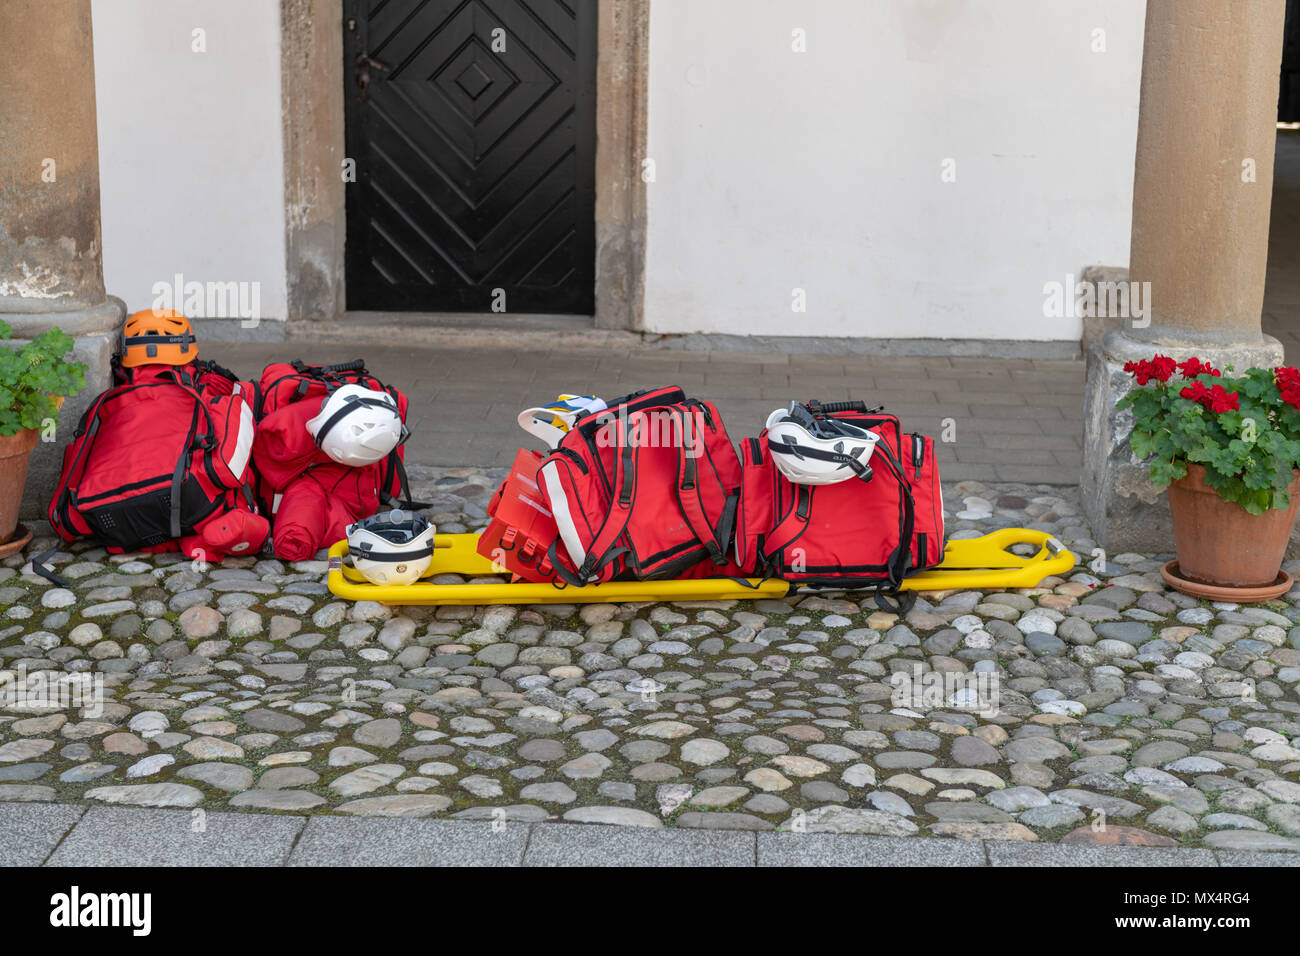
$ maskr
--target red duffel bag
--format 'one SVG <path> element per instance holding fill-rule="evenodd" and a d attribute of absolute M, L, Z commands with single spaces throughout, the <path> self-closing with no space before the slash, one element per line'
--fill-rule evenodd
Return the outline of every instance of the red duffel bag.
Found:
<path fill-rule="evenodd" d="M 878 602 L 889 608 L 883 596 L 895 594 L 906 576 L 940 564 L 944 550 L 942 495 L 932 439 L 919 434 L 904 434 L 897 417 L 868 409 L 862 402 L 823 404 L 812 402 L 807 406 L 814 415 L 829 416 L 875 433 L 878 437 L 863 475 L 828 484 L 801 484 L 790 481 L 778 468 L 766 432 L 742 442 L 743 492 L 735 539 L 737 563 L 748 572 L 826 588 L 878 588 Z"/>
<path fill-rule="evenodd" d="M 316 415 L 331 391 L 346 385 L 356 385 L 391 395 L 403 422 L 407 421 L 408 399 L 398 388 L 386 385 L 367 371 L 364 361 L 359 360 L 328 366 L 310 365 L 300 361 L 272 363 L 264 369 L 254 388 L 253 405 L 258 430 L 252 456 L 260 479 L 258 493 L 264 512 L 273 513 L 273 496 L 310 468 L 332 462 L 328 455 L 315 445 L 304 424 Z M 400 443 L 377 467 L 380 499 L 395 502 L 402 498 L 406 507 L 414 507 L 404 466 L 404 448 Z"/>

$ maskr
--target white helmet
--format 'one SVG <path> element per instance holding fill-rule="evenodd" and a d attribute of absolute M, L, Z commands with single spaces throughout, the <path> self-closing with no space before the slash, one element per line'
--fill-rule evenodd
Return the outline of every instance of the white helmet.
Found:
<path fill-rule="evenodd" d="M 789 409 L 777 409 L 768 418 L 766 426 L 769 449 L 778 469 L 788 479 L 796 484 L 817 485 L 834 484 L 856 476 L 867 482 L 872 478 L 872 471 L 868 463 L 879 437 L 875 432 L 837 419 L 815 416 L 804 406 L 793 402 Z"/>
<path fill-rule="evenodd" d="M 518 414 L 518 422 L 521 428 L 544 441 L 553 449 L 580 418 L 607 409 L 606 401 L 595 396 L 561 394 L 556 401 L 544 406 L 536 406 L 525 409 Z"/>
<path fill-rule="evenodd" d="M 369 517 L 348 526 L 347 533 L 349 555 L 356 570 L 371 583 L 379 585 L 407 585 L 415 583 L 428 570 L 432 559 L 436 530 L 427 517 L 414 512 L 394 510 Z"/>
<path fill-rule="evenodd" d="M 335 462 L 352 466 L 364 466 L 382 460 L 408 437 L 409 433 L 402 422 L 396 401 L 388 393 L 349 383 L 336 389 L 324 399 L 320 413 L 306 423 L 307 429 L 318 446 Z"/>

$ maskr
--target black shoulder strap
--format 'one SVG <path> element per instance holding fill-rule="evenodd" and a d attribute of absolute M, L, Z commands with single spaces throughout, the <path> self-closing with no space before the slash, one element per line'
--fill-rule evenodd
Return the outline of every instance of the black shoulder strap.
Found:
<path fill-rule="evenodd" d="M 390 452 L 386 462 L 387 463 L 385 486 L 383 493 L 391 504 L 398 504 L 406 510 L 419 510 L 432 507 L 432 503 L 416 501 L 412 498 L 410 482 L 402 459 L 395 448 Z M 406 495 L 399 500 L 398 495 L 404 490 Z"/>
<path fill-rule="evenodd" d="M 193 451 L 198 448 L 212 448 L 215 441 L 215 426 L 211 414 L 197 389 L 193 370 L 187 366 L 172 370 L 172 376 L 176 384 L 187 391 L 195 401 L 186 445 L 179 457 L 173 472 L 170 487 L 169 529 L 171 539 L 179 538 L 183 535 L 182 514 L 182 494 L 184 479 L 190 468 Z M 206 418 L 207 426 L 201 442 L 199 436 L 200 412 Z"/>
<path fill-rule="evenodd" d="M 887 612 L 897 614 L 901 617 L 909 613 L 916 603 L 916 592 L 892 589 L 882 585 L 876 589 L 874 597 L 878 607 Z M 891 598 L 894 603 L 890 603 Z"/>
<path fill-rule="evenodd" d="M 908 572 L 910 564 L 912 538 L 915 522 L 914 510 L 915 504 L 910 482 L 901 466 L 883 442 L 878 442 L 876 451 L 881 454 L 898 481 L 903 512 L 903 519 L 899 543 L 890 565 L 890 583 L 896 590 Z M 908 606 L 915 603 L 914 594 Z"/>
<path fill-rule="evenodd" d="M 32 557 L 30 562 L 34 573 L 60 587 L 72 590 L 72 585 L 56 573 L 52 569 L 47 563 L 56 551 L 54 547 Z"/>

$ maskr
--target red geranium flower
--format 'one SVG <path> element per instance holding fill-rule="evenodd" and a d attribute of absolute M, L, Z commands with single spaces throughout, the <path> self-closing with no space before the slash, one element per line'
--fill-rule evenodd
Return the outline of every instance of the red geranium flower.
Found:
<path fill-rule="evenodd" d="M 1217 384 L 1208 388 L 1197 380 L 1190 385 L 1185 387 L 1180 392 L 1181 397 L 1195 401 L 1215 413 L 1220 413 L 1238 409 L 1238 392 L 1227 393 L 1223 386 Z"/>
<path fill-rule="evenodd" d="M 1227 393 L 1222 385 L 1214 385 L 1211 390 L 1209 407 L 1212 412 L 1220 413 L 1239 409 L 1238 392 Z"/>
<path fill-rule="evenodd" d="M 1177 367 L 1177 363 L 1172 358 L 1156 354 L 1151 360 L 1131 361 L 1125 364 L 1124 371 L 1134 375 L 1139 385 L 1145 385 L 1152 380 L 1167 382 Z"/>
<path fill-rule="evenodd" d="M 1274 370 L 1275 380 L 1278 386 L 1283 400 L 1295 407 L 1300 408 L 1300 371 L 1293 367 L 1279 367 Z"/>
<path fill-rule="evenodd" d="M 1209 363 L 1203 362 L 1198 357 L 1192 357 L 1177 366 L 1183 377 L 1192 378 L 1202 374 L 1206 374 L 1216 377 L 1222 376 L 1220 370 L 1214 368 Z"/>

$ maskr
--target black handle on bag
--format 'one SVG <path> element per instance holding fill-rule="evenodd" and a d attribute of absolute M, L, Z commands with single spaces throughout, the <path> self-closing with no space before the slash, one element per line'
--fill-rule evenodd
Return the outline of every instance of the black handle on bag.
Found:
<path fill-rule="evenodd" d="M 358 371 L 363 371 L 365 368 L 365 359 L 357 359 L 349 362 L 326 366 L 321 369 L 326 372 L 335 373 Z"/>
<path fill-rule="evenodd" d="M 239 376 L 234 372 L 211 360 L 200 360 L 195 363 L 202 368 L 212 371 L 232 382 L 239 382 Z"/>
<path fill-rule="evenodd" d="M 807 405 L 814 414 L 823 413 L 831 414 L 842 412 L 855 412 L 866 413 L 870 411 L 863 401 L 852 401 L 825 403 L 810 401 Z"/>

